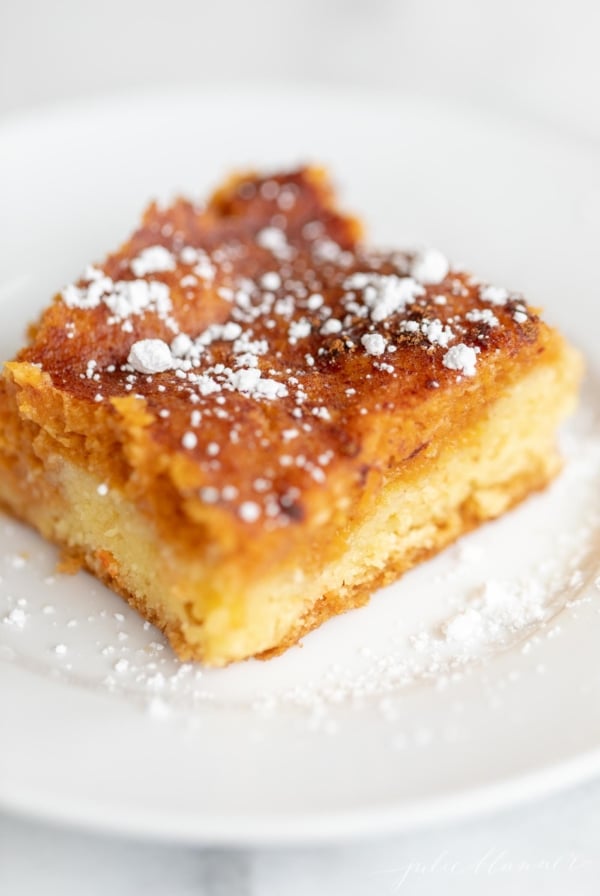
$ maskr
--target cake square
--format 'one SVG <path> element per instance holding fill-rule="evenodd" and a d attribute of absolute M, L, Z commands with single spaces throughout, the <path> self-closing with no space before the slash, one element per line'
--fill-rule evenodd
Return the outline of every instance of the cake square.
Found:
<path fill-rule="evenodd" d="M 440 251 L 379 251 L 364 245 L 360 221 L 340 211 L 327 175 L 318 168 L 268 175 L 232 176 L 203 206 L 180 198 L 168 208 L 150 205 L 139 228 L 122 247 L 61 291 L 31 329 L 27 345 L 4 368 L 0 384 L 0 502 L 96 575 L 163 631 L 180 657 L 215 666 L 283 650 L 329 617 L 366 602 L 373 591 L 485 521 L 497 517 L 533 491 L 545 487 L 560 468 L 555 430 L 575 404 L 582 366 L 580 356 L 518 295 L 451 266 Z"/>

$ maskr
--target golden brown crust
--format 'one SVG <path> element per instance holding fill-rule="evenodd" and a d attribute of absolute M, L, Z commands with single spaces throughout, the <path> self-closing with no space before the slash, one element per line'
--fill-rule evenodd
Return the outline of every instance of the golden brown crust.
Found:
<path fill-rule="evenodd" d="M 167 532 L 176 518 L 230 533 L 234 550 L 250 528 L 300 527 L 321 515 L 331 499 L 321 483 L 335 478 L 337 491 L 358 500 L 368 480 L 376 483 L 450 428 L 465 426 L 470 416 L 541 359 L 557 351 L 555 336 L 530 309 L 517 324 L 514 310 L 523 304 L 518 296 L 499 306 L 482 301 L 480 284 L 464 272 L 452 272 L 439 283 L 423 286 L 423 296 L 380 324 L 352 310 L 345 285 L 355 272 L 395 277 L 409 273 L 410 255 L 370 252 L 357 243 L 357 221 L 338 212 L 323 172 L 307 169 L 270 178 L 237 177 L 225 185 L 204 208 L 181 199 L 168 209 L 149 208 L 142 227 L 101 268 L 113 282 L 136 280 L 131 264 L 146 248 L 159 245 L 171 252 L 174 268 L 142 277 L 167 285 L 173 310 L 165 317 L 153 312 L 129 315 L 124 326 L 104 303 L 92 308 L 69 307 L 59 298 L 43 315 L 32 340 L 8 371 L 20 382 L 32 378 L 31 365 L 40 365 L 48 377 L 38 383 L 40 413 L 50 404 L 69 417 L 70 435 L 63 448 L 138 499 L 142 492 Z M 289 283 L 299 284 L 291 314 L 269 311 L 242 325 L 254 341 L 268 341 L 268 354 L 256 358 L 263 375 L 287 390 L 275 400 L 256 400 L 236 390 L 204 394 L 173 370 L 149 377 L 133 374 L 126 362 L 133 343 L 148 338 L 172 341 L 175 328 L 192 337 L 233 316 L 232 301 L 221 292 L 238 288 L 240 282 L 259 283 L 266 273 L 276 273 L 282 286 L 258 292 L 285 304 Z M 405 328 L 433 321 L 454 328 L 455 340 L 478 348 L 477 377 L 461 376 L 443 365 L 444 350 L 421 332 Z M 195 267 L 181 260 L 183 246 L 208 253 L 215 277 L 182 286 Z M 283 229 L 294 257 L 281 257 L 258 244 L 256 236 L 275 223 Z M 367 353 L 360 342 L 365 333 L 383 330 L 395 352 L 380 359 Z M 237 368 L 231 342 L 217 341 L 210 346 L 210 364 Z M 240 519 L 240 507 L 247 502 L 261 507 L 258 522 Z M 466 319 L 472 310 L 493 312 L 497 327 Z M 306 308 L 308 291 L 321 296 L 328 315 Z M 290 339 L 290 327 L 300 322 L 309 325 L 309 335 Z M 344 321 L 341 333 L 322 333 L 328 319 Z M 183 449 L 182 438 L 191 429 L 198 443 Z M 211 505 L 198 495 L 201 488 L 220 497 Z M 199 428 L 191 425 L 194 409 L 203 417 Z M 218 447 L 218 458 L 206 451 Z"/>

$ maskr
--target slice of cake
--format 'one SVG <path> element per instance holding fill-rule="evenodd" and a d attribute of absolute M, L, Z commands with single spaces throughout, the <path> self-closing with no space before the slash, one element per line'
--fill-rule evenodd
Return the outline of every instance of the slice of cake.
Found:
<path fill-rule="evenodd" d="M 28 345 L 5 367 L 0 386 L 0 501 L 79 561 L 164 631 L 179 656 L 217 666 L 250 656 L 280 651 L 333 615 L 366 602 L 372 592 L 484 521 L 494 518 L 552 479 L 561 465 L 554 445 L 557 426 L 574 405 L 582 366 L 578 355 L 515 293 L 452 269 L 441 252 L 381 252 L 362 245 L 360 223 L 340 212 L 325 174 L 313 168 L 269 177 L 235 176 L 203 206 L 182 199 L 165 209 L 152 205 L 128 243 L 62 291 L 32 328 Z"/>

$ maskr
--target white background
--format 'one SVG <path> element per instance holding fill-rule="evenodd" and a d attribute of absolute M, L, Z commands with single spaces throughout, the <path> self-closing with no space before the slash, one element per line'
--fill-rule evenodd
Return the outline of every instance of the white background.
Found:
<path fill-rule="evenodd" d="M 563 127 L 600 138 L 600 65 L 599 61 L 600 5 L 594 0 L 364 0 L 251 0 L 101 0 L 0 0 L 0 112 L 64 98 L 117 91 L 129 87 L 196 83 L 204 86 L 244 80 L 342 83 L 459 98 L 524 114 L 533 119 L 555 120 Z"/>
<path fill-rule="evenodd" d="M 212 0 L 105 0 L 91 4 L 85 0 L 0 0 L 0 118 L 60 100 L 152 86 L 237 84 L 241 81 L 345 84 L 445 98 L 552 125 L 598 147 L 600 165 L 600 4 L 594 0 L 398 0 L 305 0 L 298 2 Z M 600 877 L 600 783 L 590 783 L 572 792 L 479 821 L 363 844 L 316 850 L 218 852 L 122 841 L 53 829 L 34 822 L 0 816 L 0 893 L 12 896 L 168 894 L 172 896 L 246 896 L 423 893 L 589 894 L 598 892 Z M 349 135 L 361 122 L 348 122 Z"/>

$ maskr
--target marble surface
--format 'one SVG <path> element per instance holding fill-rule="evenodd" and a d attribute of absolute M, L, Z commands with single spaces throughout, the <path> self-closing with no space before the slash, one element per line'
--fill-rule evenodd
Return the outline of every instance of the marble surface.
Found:
<path fill-rule="evenodd" d="M 211 850 L 118 840 L 54 828 L 0 814 L 0 893 L 12 896 L 159 896 L 318 896 L 390 896 L 395 893 L 426 894 L 511 894 L 533 896 L 596 895 L 600 878 L 600 781 L 536 803 L 448 828 L 417 832 L 394 838 L 315 849 Z"/>
<path fill-rule="evenodd" d="M 597 49 L 600 30 L 600 5 L 594 0 L 509 0 L 482 3 L 478 0 L 305 0 L 289 4 L 266 0 L 210 4 L 188 0 L 106 0 L 100 5 L 75 0 L 1 0 L 0 5 L 0 117 L 63 99 L 169 84 L 235 84 L 237 80 L 323 82 L 447 97 L 523 118 L 544 121 L 598 145 L 600 165 L 600 60 Z M 441 893 L 588 894 L 597 893 L 600 876 L 600 782 L 591 782 L 569 792 L 487 818 L 383 840 L 318 849 L 216 851 L 120 840 L 46 826 L 38 822 L 0 814 L 0 893 L 15 896 L 106 896 L 168 894 L 172 896 L 261 896 L 319 894 L 355 896 L 408 892 L 418 894 Z"/>

